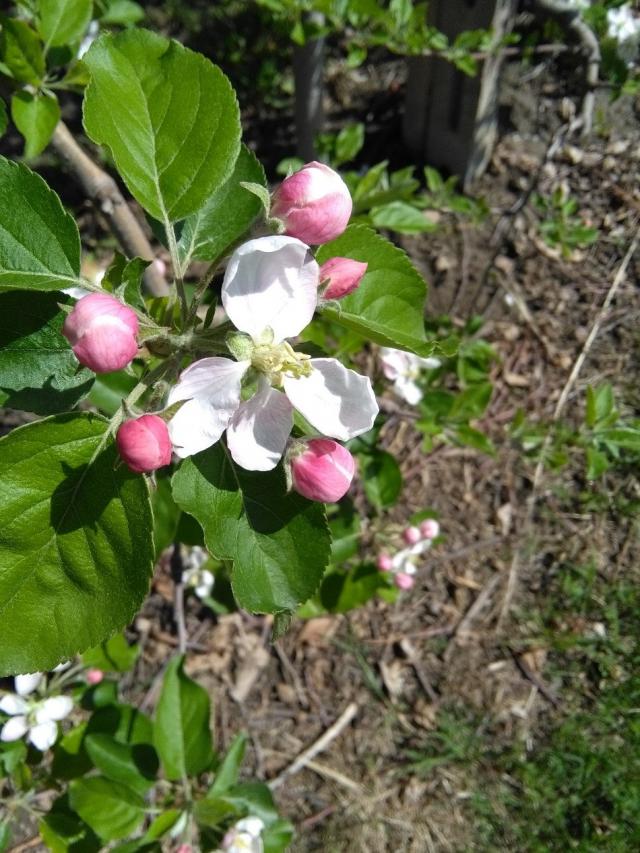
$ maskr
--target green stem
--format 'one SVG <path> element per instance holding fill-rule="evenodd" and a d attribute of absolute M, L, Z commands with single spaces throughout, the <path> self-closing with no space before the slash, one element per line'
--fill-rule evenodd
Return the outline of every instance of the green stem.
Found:
<path fill-rule="evenodd" d="M 184 271 L 180 260 L 175 233 L 172 223 L 166 218 L 164 223 L 167 236 L 169 250 L 175 277 L 175 284 L 176 290 L 180 304 L 183 330 L 187 324 L 187 319 L 189 312 L 184 285 Z"/>

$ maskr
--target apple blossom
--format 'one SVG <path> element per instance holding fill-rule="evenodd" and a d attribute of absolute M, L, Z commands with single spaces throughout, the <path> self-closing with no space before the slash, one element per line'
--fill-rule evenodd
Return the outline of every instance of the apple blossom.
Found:
<path fill-rule="evenodd" d="M 344 257 L 335 257 L 325 262 L 320 268 L 320 283 L 328 282 L 322 294 L 322 298 L 326 300 L 343 298 L 357 289 L 368 268 L 368 264 Z"/>
<path fill-rule="evenodd" d="M 405 542 L 409 545 L 414 545 L 419 542 L 422 538 L 422 534 L 419 528 L 413 526 L 405 528 L 402 535 Z"/>
<path fill-rule="evenodd" d="M 422 369 L 434 369 L 441 366 L 440 360 L 436 358 L 423 358 L 411 353 L 392 348 L 382 347 L 380 351 L 380 357 L 384 374 L 386 378 L 394 382 L 394 392 L 411 405 L 417 405 L 422 398 L 422 390 L 416 381 Z"/>
<path fill-rule="evenodd" d="M 117 447 L 120 455 L 129 468 L 136 473 L 150 472 L 171 463 L 172 446 L 167 426 L 164 420 L 155 414 L 147 414 L 137 418 L 126 421 L 119 427 L 116 438 Z"/>
<path fill-rule="evenodd" d="M 229 318 L 241 333 L 231 336 L 229 346 L 238 361 L 222 357 L 210 357 L 198 360 L 184 370 L 168 397 L 168 406 L 186 401 L 169 423 L 169 430 L 176 454 L 183 458 L 199 452 L 218 441 L 226 428 L 228 449 L 235 462 L 247 470 L 272 470 L 281 458 L 292 428 L 294 407 L 319 434 L 345 441 L 369 430 L 378 411 L 377 403 L 369 380 L 331 358 L 312 358 L 293 349 L 285 338 L 297 336 L 312 319 L 317 303 L 318 266 L 306 245 L 293 237 L 272 236 L 251 240 L 238 248 L 229 260 L 222 287 L 222 302 Z M 243 400 L 242 385 L 244 377 L 255 382 L 244 390 L 254 393 Z"/>
<path fill-rule="evenodd" d="M 355 460 L 346 448 L 331 439 L 317 438 L 295 444 L 289 457 L 289 461 L 293 488 L 300 494 L 311 500 L 323 502 L 337 502 L 348 491 L 355 472 Z"/>
<path fill-rule="evenodd" d="M 397 587 L 402 590 L 408 590 L 412 588 L 415 583 L 415 579 L 410 574 L 401 572 L 396 574 L 394 578 L 394 582 Z"/>
<path fill-rule="evenodd" d="M 91 668 L 86 671 L 85 675 L 88 685 L 94 686 L 102 682 L 104 678 L 104 673 L 101 669 Z"/>
<path fill-rule="evenodd" d="M 393 568 L 392 558 L 387 554 L 384 553 L 379 555 L 376 560 L 376 565 L 379 570 L 387 572 L 392 570 Z"/>
<path fill-rule="evenodd" d="M 629 3 L 607 10 L 607 27 L 609 35 L 617 41 L 617 51 L 619 55 L 627 65 L 632 65 L 636 60 L 640 46 L 640 19 L 633 12 Z"/>
<path fill-rule="evenodd" d="M 208 551 L 198 546 L 194 546 L 190 551 L 183 564 L 184 568 L 182 575 L 182 581 L 185 586 L 192 589 L 198 598 L 203 599 L 210 596 L 215 582 L 215 578 L 212 572 L 203 568 L 209 557 Z"/>
<path fill-rule="evenodd" d="M 28 697 L 41 685 L 43 676 L 40 672 L 16 676 L 14 681 L 16 693 L 7 693 L 0 700 L 0 711 L 11 718 L 0 729 L 0 741 L 7 742 L 16 741 L 26 735 L 29 742 L 41 751 L 47 750 L 55 743 L 58 733 L 57 722 L 67 717 L 73 708 L 72 698 L 65 696 L 54 696 L 41 699 Z"/>
<path fill-rule="evenodd" d="M 422 521 L 419 527 L 422 536 L 427 539 L 434 539 L 439 535 L 440 529 L 439 523 L 434 519 L 427 519 Z"/>
<path fill-rule="evenodd" d="M 138 348 L 136 337 L 138 330 L 138 321 L 134 311 L 114 297 L 106 293 L 92 293 L 80 299 L 66 318 L 62 330 L 80 363 L 97 373 L 106 373 L 125 368 L 136 355 Z"/>
<path fill-rule="evenodd" d="M 261 835 L 264 828 L 264 823 L 260 818 L 253 816 L 249 816 L 238 821 L 225 835 L 221 844 L 221 849 L 230 853 L 263 853 L 264 847 Z"/>
<path fill-rule="evenodd" d="M 299 170 L 284 180 L 274 193 L 271 210 L 271 216 L 282 221 L 286 234 L 313 245 L 327 242 L 339 236 L 346 229 L 352 210 L 352 201 L 348 188 L 338 173 L 323 163 L 314 161 L 305 165 Z"/>

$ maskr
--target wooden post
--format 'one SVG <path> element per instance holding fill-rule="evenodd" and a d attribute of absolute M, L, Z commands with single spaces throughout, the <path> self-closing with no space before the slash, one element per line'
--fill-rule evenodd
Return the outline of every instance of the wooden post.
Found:
<path fill-rule="evenodd" d="M 298 156 L 307 161 L 316 159 L 315 138 L 322 130 L 324 119 L 323 105 L 324 55 L 324 37 L 306 41 L 304 45 L 294 47 L 293 65 L 295 92 L 295 120 Z M 324 22 L 324 15 L 313 12 L 308 14 L 308 18 L 311 22 L 321 26 Z"/>
<path fill-rule="evenodd" d="M 489 161 L 497 132 L 498 86 L 502 57 L 497 53 L 484 60 L 480 73 L 472 78 L 457 70 L 453 64 L 439 57 L 418 57 L 410 60 L 403 130 L 406 145 L 417 156 L 434 167 L 461 176 L 465 190 L 481 175 Z M 492 28 L 496 42 L 510 32 L 518 0 L 431 0 L 429 7 L 429 22 L 453 40 L 458 33 L 469 29 Z"/>

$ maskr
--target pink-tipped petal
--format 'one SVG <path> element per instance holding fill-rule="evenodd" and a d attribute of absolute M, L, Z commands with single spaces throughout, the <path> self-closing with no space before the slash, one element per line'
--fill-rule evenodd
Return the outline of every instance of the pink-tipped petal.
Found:
<path fill-rule="evenodd" d="M 138 350 L 136 336 L 138 332 L 138 320 L 133 310 L 108 294 L 93 293 L 79 300 L 65 320 L 62 331 L 72 346 L 74 352 L 80 363 L 97 373 L 107 373 L 124 368 L 132 361 Z"/>
<path fill-rule="evenodd" d="M 420 541 L 423 537 L 419 527 L 412 526 L 405 529 L 402 535 L 405 542 L 409 545 L 414 545 Z"/>
<path fill-rule="evenodd" d="M 434 519 L 425 519 L 420 525 L 420 531 L 423 537 L 430 540 L 435 538 L 439 535 L 440 529 L 439 523 Z"/>
<path fill-rule="evenodd" d="M 304 450 L 290 459 L 292 482 L 295 490 L 310 500 L 324 502 L 335 502 L 344 496 L 348 490 L 355 472 L 355 462 L 350 452 L 341 445 L 330 439 L 311 439 L 305 443 Z"/>
<path fill-rule="evenodd" d="M 402 572 L 395 575 L 394 580 L 395 585 L 400 589 L 405 591 L 410 589 L 414 586 L 415 580 L 411 575 Z"/>
<path fill-rule="evenodd" d="M 340 176 L 334 170 L 322 163 L 314 161 L 303 166 L 300 170 L 284 180 L 274 193 L 271 211 L 271 215 L 283 222 L 286 234 L 297 238 L 308 244 L 315 245 L 327 242 L 339 236 L 346 229 L 352 210 L 352 201 L 348 188 Z"/>
<path fill-rule="evenodd" d="M 150 472 L 169 464 L 171 460 L 172 446 L 166 423 L 158 415 L 148 414 L 135 419 L 128 420 L 120 426 L 115 440 L 121 457 L 130 469 L 136 473 Z"/>
<path fill-rule="evenodd" d="M 324 263 L 320 268 L 320 282 L 329 281 L 322 295 L 325 300 L 334 299 L 340 299 L 355 291 L 360 284 L 367 270 L 368 264 L 359 262 L 346 257 L 335 257 Z"/>
<path fill-rule="evenodd" d="M 386 572 L 393 570 L 393 565 L 392 558 L 387 554 L 381 554 L 377 556 L 376 565 L 378 570 Z"/>

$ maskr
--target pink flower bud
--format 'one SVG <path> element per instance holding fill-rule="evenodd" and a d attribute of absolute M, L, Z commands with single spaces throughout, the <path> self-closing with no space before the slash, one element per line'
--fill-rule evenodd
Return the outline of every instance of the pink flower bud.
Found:
<path fill-rule="evenodd" d="M 87 670 L 85 675 L 88 684 L 93 686 L 99 684 L 103 680 L 104 676 L 104 672 L 99 669 L 92 668 Z"/>
<path fill-rule="evenodd" d="M 402 572 L 395 575 L 394 580 L 395 585 L 402 590 L 409 590 L 414 586 L 415 580 L 411 575 Z"/>
<path fill-rule="evenodd" d="M 335 502 L 344 496 L 350 486 L 355 470 L 355 462 L 350 452 L 344 447 L 331 439 L 311 439 L 305 443 L 305 448 L 301 453 L 292 456 L 290 462 L 293 487 L 298 493 L 311 500 L 325 502 Z"/>
<path fill-rule="evenodd" d="M 377 556 L 376 565 L 378 570 L 387 572 L 392 570 L 393 566 L 393 562 L 391 557 L 387 554 L 381 554 Z"/>
<path fill-rule="evenodd" d="M 423 537 L 423 536 L 419 528 L 412 526 L 405 529 L 402 534 L 404 541 L 409 545 L 414 545 L 418 543 Z"/>
<path fill-rule="evenodd" d="M 346 229 L 352 210 L 352 200 L 346 184 L 334 170 L 322 163 L 314 161 L 307 164 L 282 182 L 273 195 L 271 215 L 284 223 L 286 234 L 309 244 L 322 244 L 337 237 Z"/>
<path fill-rule="evenodd" d="M 176 853 L 192 853 L 192 849 L 191 845 L 187 844 L 181 844 L 177 849 Z"/>
<path fill-rule="evenodd" d="M 129 420 L 122 424 L 117 433 L 116 442 L 120 455 L 129 468 L 136 473 L 149 472 L 169 464 L 171 460 L 172 446 L 166 423 L 158 415 L 148 414 L 135 419 Z"/>
<path fill-rule="evenodd" d="M 420 525 L 420 531 L 423 537 L 427 539 L 434 539 L 439 535 L 440 529 L 439 523 L 433 519 L 425 519 Z"/>
<path fill-rule="evenodd" d="M 134 311 L 109 294 L 93 293 L 80 299 L 65 320 L 62 331 L 70 343 L 74 352 L 80 363 L 97 373 L 106 373 L 121 369 L 128 365 L 136 355 L 138 347 L 136 337 L 138 330 L 138 322 Z"/>
<path fill-rule="evenodd" d="M 324 299 L 340 299 L 353 292 L 359 285 L 369 265 L 349 258 L 337 257 L 329 260 L 320 267 L 320 282 L 328 280 L 328 284 L 322 295 Z"/>

